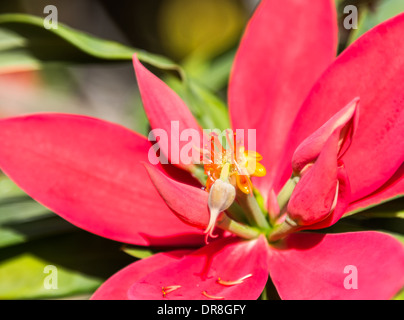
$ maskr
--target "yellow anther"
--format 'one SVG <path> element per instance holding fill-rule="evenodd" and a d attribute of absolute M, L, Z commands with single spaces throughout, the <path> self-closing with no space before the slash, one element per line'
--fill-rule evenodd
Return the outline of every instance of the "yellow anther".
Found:
<path fill-rule="evenodd" d="M 258 177 L 262 177 L 266 175 L 266 171 L 265 167 L 261 164 L 257 162 L 255 166 L 255 171 L 250 175 Z"/>
<path fill-rule="evenodd" d="M 230 164 L 228 163 L 226 163 L 223 167 L 221 171 L 220 178 L 221 180 L 226 181 L 228 180 L 230 172 Z"/>
<path fill-rule="evenodd" d="M 252 194 L 252 184 L 250 178 L 246 175 L 237 175 L 236 178 L 236 182 L 238 187 L 243 193 L 248 194 Z"/>
<path fill-rule="evenodd" d="M 168 294 L 180 288 L 182 286 L 178 285 L 173 285 L 175 286 L 170 286 L 162 287 L 162 290 L 163 298 L 165 298 L 167 294 Z"/>
<path fill-rule="evenodd" d="M 255 151 L 248 150 L 244 152 L 244 156 L 248 159 L 251 158 L 256 160 L 257 161 L 261 161 L 263 159 L 262 155 Z"/>
<path fill-rule="evenodd" d="M 204 167 L 207 177 L 206 190 L 209 191 L 214 182 L 219 179 L 223 181 L 231 183 L 235 187 L 237 186 L 241 191 L 247 194 L 252 194 L 253 189 L 250 178 L 251 176 L 262 177 L 266 175 L 265 167 L 258 162 L 262 160 L 262 156 L 258 153 L 254 151 L 246 150 L 244 146 L 240 146 L 236 141 L 236 137 L 231 138 L 229 131 L 226 132 L 227 145 L 230 147 L 226 149 L 221 145 L 217 135 L 212 133 L 210 139 L 211 145 L 209 150 L 201 150 L 200 154 L 202 159 L 204 160 Z"/>

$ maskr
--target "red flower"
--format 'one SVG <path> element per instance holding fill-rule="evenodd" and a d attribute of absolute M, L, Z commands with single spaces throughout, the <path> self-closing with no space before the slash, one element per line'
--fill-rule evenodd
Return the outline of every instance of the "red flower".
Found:
<path fill-rule="evenodd" d="M 214 205 L 207 192 L 196 186 L 189 172 L 195 168 L 181 161 L 178 165 L 152 166 L 147 163 L 150 143 L 147 139 L 124 128 L 104 121 L 76 115 L 42 114 L 0 120 L 0 168 L 32 197 L 77 226 L 110 239 L 140 245 L 181 246 L 186 249 L 158 254 L 130 265 L 109 279 L 94 295 L 95 299 L 257 299 L 265 286 L 269 273 L 282 299 L 390 299 L 404 284 L 404 247 L 391 236 L 377 232 L 361 232 L 336 234 L 296 233 L 301 230 L 314 230 L 332 225 L 345 213 L 403 194 L 404 126 L 404 80 L 401 35 L 404 29 L 404 14 L 375 27 L 334 60 L 337 40 L 334 7 L 331 1 L 281 1 L 263 0 L 248 25 L 236 57 L 229 86 L 229 106 L 233 128 L 257 129 L 257 147 L 268 174 L 251 181 L 264 197 L 270 220 L 255 215 L 252 228 L 222 215 L 217 217 L 216 226 L 234 233 L 224 232 L 220 239 L 204 246 L 203 241 Z M 134 58 L 135 69 L 145 109 L 152 127 L 164 129 L 170 135 L 172 121 L 178 121 L 180 129 L 201 129 L 182 100 Z M 220 179 L 239 190 L 251 192 L 249 180 L 253 174 L 246 165 L 238 171 L 228 165 L 208 169 L 213 184 Z M 358 287 L 350 289 L 344 285 L 347 267 L 354 267 L 358 273 Z M 160 144 L 160 151 L 170 159 L 171 145 Z M 255 197 L 246 194 L 247 203 Z M 202 246 L 196 252 L 191 246 Z M 232 173 L 239 182 L 231 181 Z"/>

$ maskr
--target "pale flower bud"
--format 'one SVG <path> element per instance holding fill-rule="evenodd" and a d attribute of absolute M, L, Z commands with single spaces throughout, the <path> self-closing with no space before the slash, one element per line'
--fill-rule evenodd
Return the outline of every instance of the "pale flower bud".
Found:
<path fill-rule="evenodd" d="M 212 233 L 214 229 L 217 219 L 220 213 L 226 210 L 231 206 L 235 199 L 236 193 L 235 187 L 231 184 L 221 179 L 217 179 L 212 185 L 209 193 L 208 204 L 210 212 L 210 216 L 209 223 L 205 231 L 207 234 L 207 236 L 213 237 Z"/>

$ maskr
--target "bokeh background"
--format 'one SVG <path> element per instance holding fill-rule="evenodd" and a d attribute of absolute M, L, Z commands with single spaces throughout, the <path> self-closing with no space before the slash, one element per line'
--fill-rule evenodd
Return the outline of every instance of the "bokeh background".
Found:
<path fill-rule="evenodd" d="M 133 48 L 158 55 L 149 66 L 184 98 L 195 115 L 206 126 L 226 127 L 226 84 L 235 52 L 246 23 L 259 1 L 255 0 L 154 0 L 144 1 L 122 0 L 52 0 L 1 0 L 0 5 L 0 118 L 27 113 L 48 111 L 86 114 L 118 123 L 143 134 L 148 134 L 149 126 L 143 111 L 130 58 Z M 139 258 L 146 257 L 160 248 L 146 249 L 131 247 L 90 234 L 73 226 L 37 203 L 29 197 L 0 172 L 0 299 L 87 299 L 103 281 L 120 269 Z M 340 33 L 339 53 L 372 26 L 404 11 L 404 0 L 336 0 L 339 15 Z M 386 230 L 404 235 L 404 202 L 398 199 L 376 209 L 345 219 L 335 230 L 371 229 Z M 50 3 L 58 8 L 58 23 L 73 28 L 72 39 L 79 38 L 75 31 L 122 44 L 120 56 L 100 55 L 101 50 L 90 41 L 84 49 L 55 33 L 30 22 L 30 15 L 45 19 L 44 7 Z M 359 8 L 359 29 L 347 30 L 342 27 L 344 18 L 343 7 L 353 4 Z M 45 265 L 55 265 L 58 269 L 58 290 L 44 289 Z M 185 85 L 177 69 L 171 65 L 180 65 L 188 80 Z M 92 45 L 96 53 L 87 50 Z M 170 60 L 159 60 L 162 55 Z"/>

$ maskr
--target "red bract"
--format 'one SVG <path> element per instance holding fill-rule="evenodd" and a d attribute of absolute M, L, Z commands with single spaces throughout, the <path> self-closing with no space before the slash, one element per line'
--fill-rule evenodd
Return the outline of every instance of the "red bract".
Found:
<path fill-rule="evenodd" d="M 233 233 L 223 232 L 218 239 L 204 246 L 204 232 L 209 222 L 208 193 L 200 188 L 189 173 L 195 167 L 181 162 L 176 166 L 147 164 L 150 142 L 145 138 L 113 123 L 76 115 L 42 114 L 0 120 L 0 168 L 32 197 L 77 226 L 110 239 L 140 245 L 178 246 L 185 250 L 161 253 L 134 263 L 112 277 L 97 290 L 92 299 L 257 299 L 264 288 L 269 274 L 282 299 L 389 299 L 404 285 L 404 247 L 391 236 L 376 231 L 333 234 L 296 233 L 301 230 L 314 230 L 332 225 L 345 213 L 403 194 L 404 126 L 404 66 L 402 33 L 404 29 L 404 14 L 378 26 L 363 36 L 335 59 L 337 31 L 333 1 L 288 1 L 263 0 L 248 25 L 234 63 L 229 86 L 229 105 L 233 129 L 257 129 L 257 149 L 267 170 L 266 177 L 253 178 L 253 183 L 266 200 L 271 226 L 265 220 L 252 229 L 221 214 L 215 225 Z M 145 109 L 152 127 L 163 129 L 170 134 L 172 121 L 179 121 L 179 130 L 191 128 L 201 133 L 200 127 L 182 100 L 163 82 L 152 74 L 134 56 L 134 65 Z M 352 266 L 358 270 L 358 289 L 344 287 L 346 268 Z M 297 184 L 285 203 L 276 203 L 275 195 L 284 194 L 290 184 Z M 170 159 L 170 145 L 159 150 Z"/>

